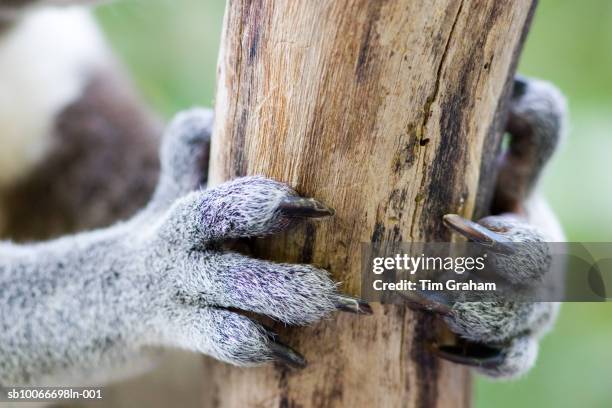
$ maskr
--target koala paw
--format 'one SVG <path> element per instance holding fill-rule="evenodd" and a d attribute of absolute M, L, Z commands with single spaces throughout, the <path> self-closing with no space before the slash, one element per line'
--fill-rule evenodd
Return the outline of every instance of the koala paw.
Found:
<path fill-rule="evenodd" d="M 209 142 L 211 117 L 205 110 L 193 110 L 178 116 L 170 126 L 162 147 L 162 178 L 151 209 L 139 220 L 146 234 L 147 262 L 144 268 L 152 271 L 156 298 L 149 301 L 161 309 L 154 343 L 183 348 L 207 354 L 226 362 L 244 366 L 275 360 L 294 366 L 303 366 L 306 362 L 298 353 L 280 342 L 275 334 L 246 314 L 264 315 L 290 325 L 306 325 L 317 321 L 338 310 L 362 314 L 372 313 L 369 304 L 337 292 L 337 286 L 326 271 L 309 265 L 283 264 L 256 259 L 222 248 L 223 241 L 240 238 L 259 237 L 283 231 L 300 222 L 333 215 L 333 211 L 314 199 L 301 197 L 285 184 L 261 177 L 240 178 L 209 189 L 200 188 L 203 181 L 196 176 L 206 155 L 203 151 Z"/>
<path fill-rule="evenodd" d="M 435 346 L 434 350 L 441 357 L 454 362 L 476 367 L 478 371 L 488 376 L 498 378 L 513 378 L 525 373 L 534 365 L 537 355 L 539 338 L 550 329 L 556 317 L 559 305 L 553 302 L 532 302 L 519 300 L 501 299 L 497 301 L 471 302 L 454 301 L 439 296 L 428 301 L 436 303 L 443 319 L 451 330 L 459 336 L 458 344 L 450 346 Z M 448 215 L 443 218 L 447 226 L 465 237 L 470 241 L 482 244 L 488 251 L 495 252 L 496 266 L 494 271 L 519 293 L 523 288 L 541 281 L 550 268 L 550 256 L 545 236 L 530 224 L 511 214 L 485 217 L 477 223 L 467 220 L 455 215 Z"/>
<path fill-rule="evenodd" d="M 452 230 L 496 253 L 496 272 L 514 288 L 542 280 L 550 267 L 550 254 L 546 242 L 563 241 L 561 230 L 547 206 L 539 205 L 541 201 L 534 188 L 545 165 L 554 152 L 562 136 L 566 110 L 564 98 L 557 89 L 544 81 L 515 78 L 507 127 L 510 137 L 509 147 L 500 155 L 497 185 L 493 207 L 493 215 L 474 222 L 453 214 L 444 216 L 444 223 Z M 534 365 L 537 355 L 539 338 L 551 328 L 559 308 L 559 303 L 500 300 L 484 302 L 462 302 L 424 293 L 415 303 L 416 307 L 438 313 L 458 337 L 457 344 L 450 346 L 433 345 L 435 352 L 442 358 L 458 363 L 472 366 L 485 375 L 497 378 L 513 378 L 525 373 Z M 547 223 L 542 220 L 553 220 Z"/>

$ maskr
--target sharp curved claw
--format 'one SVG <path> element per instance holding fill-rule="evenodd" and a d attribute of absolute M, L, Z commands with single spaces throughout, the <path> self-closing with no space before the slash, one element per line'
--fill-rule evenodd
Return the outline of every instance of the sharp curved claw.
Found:
<path fill-rule="evenodd" d="M 456 214 L 448 214 L 443 217 L 444 224 L 449 228 L 465 237 L 470 241 L 477 243 L 486 247 L 493 251 L 501 254 L 510 255 L 516 253 L 516 251 L 512 244 L 512 242 L 500 234 L 493 231 L 477 223 L 462 217 Z"/>
<path fill-rule="evenodd" d="M 352 313 L 368 315 L 374 314 L 370 305 L 366 302 L 359 299 L 348 296 L 342 295 L 338 297 L 336 302 L 336 306 L 339 310 Z"/>
<path fill-rule="evenodd" d="M 297 196 L 291 196 L 284 199 L 279 206 L 279 211 L 284 215 L 291 218 L 319 218 L 334 215 L 334 210 L 326 206 L 320 202 L 312 198 L 305 198 Z"/>
<path fill-rule="evenodd" d="M 299 353 L 288 346 L 281 343 L 277 341 L 272 340 L 269 345 L 271 351 L 274 358 L 278 361 L 288 366 L 296 368 L 304 368 L 307 366 L 307 362 L 303 356 Z"/>
<path fill-rule="evenodd" d="M 493 368 L 497 367 L 503 363 L 506 357 L 506 351 L 502 348 L 476 343 L 467 342 L 457 345 L 446 345 L 440 346 L 436 345 L 432 345 L 432 352 L 441 358 L 455 363 L 473 367 L 488 368 Z"/>
<path fill-rule="evenodd" d="M 433 292 L 421 291 L 411 291 L 409 292 L 401 292 L 400 295 L 406 300 L 408 307 L 413 309 L 436 313 L 437 314 L 445 316 L 450 316 L 452 313 L 452 302 L 440 295 Z"/>

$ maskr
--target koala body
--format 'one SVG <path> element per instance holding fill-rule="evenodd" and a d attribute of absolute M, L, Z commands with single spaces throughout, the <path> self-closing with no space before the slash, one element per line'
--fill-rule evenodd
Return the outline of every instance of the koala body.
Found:
<path fill-rule="evenodd" d="M 118 219 L 126 218 L 145 205 L 155 186 L 159 170 L 157 154 L 162 125 L 148 110 L 135 93 L 120 66 L 114 59 L 88 9 L 78 6 L 59 8 L 41 6 L 23 10 L 16 18 L 4 22 L 0 31 L 0 230 L 0 236 L 21 241 L 43 239 L 81 230 L 104 226 Z M 45 206 L 33 205 L 44 200 Z"/>
<path fill-rule="evenodd" d="M 49 8 L 24 15 L 23 21 L 5 26 L 0 41 L 0 73 L 2 90 L 1 94 L 0 119 L 4 145 L 0 153 L 0 186 L 4 187 L 25 176 L 37 164 L 44 159 L 52 143 L 51 138 L 58 115 L 82 94 L 89 79 L 87 74 L 109 60 L 100 35 L 87 11 L 80 8 L 65 10 Z"/>

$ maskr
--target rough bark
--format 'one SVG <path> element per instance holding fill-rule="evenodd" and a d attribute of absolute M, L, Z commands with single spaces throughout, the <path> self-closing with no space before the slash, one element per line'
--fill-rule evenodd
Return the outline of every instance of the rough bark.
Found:
<path fill-rule="evenodd" d="M 359 295 L 361 242 L 442 241 L 451 239 L 440 218 L 447 213 L 457 213 L 469 217 L 484 212 L 495 176 L 493 161 L 498 150 L 509 82 L 534 5 L 532 0 L 431 1 L 409 0 L 262 1 L 230 0 L 227 6 L 219 61 L 215 132 L 210 173 L 213 184 L 244 175 L 262 174 L 289 183 L 301 194 L 315 197 L 337 210 L 332 220 L 308 224 L 287 234 L 255 243 L 255 254 L 269 259 L 316 264 L 330 270 L 346 292 Z M 377 406 L 436 407 L 458 407 L 470 405 L 470 379 L 467 369 L 435 359 L 426 346 L 433 330 L 433 318 L 398 306 L 374 305 L 375 316 L 359 317 L 342 314 L 310 328 L 288 330 L 277 327 L 286 341 L 304 354 L 311 364 L 305 370 L 295 371 L 275 366 L 242 370 L 207 360 L 205 406 L 356 407 Z"/>

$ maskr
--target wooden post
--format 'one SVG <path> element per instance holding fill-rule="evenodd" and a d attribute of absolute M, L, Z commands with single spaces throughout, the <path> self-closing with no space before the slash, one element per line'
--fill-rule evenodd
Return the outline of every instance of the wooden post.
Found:
<path fill-rule="evenodd" d="M 478 204 L 484 212 L 495 176 L 493 161 L 499 145 L 509 85 L 534 5 L 532 0 L 435 0 L 307 0 L 230 0 L 227 5 L 218 69 L 215 132 L 210 173 L 213 185 L 239 176 L 260 174 L 287 182 L 303 195 L 315 197 L 337 210 L 333 219 L 312 223 L 284 235 L 257 243 L 257 255 L 276 260 L 310 263 L 329 269 L 347 292 L 359 295 L 361 248 L 362 242 L 401 241 L 444 241 L 450 238 L 440 219 L 446 213 L 458 213 L 471 218 Z M 400 407 L 461 407 L 470 405 L 470 381 L 467 369 L 435 359 L 427 350 L 427 337 L 432 331 L 433 318 L 398 306 L 375 305 L 375 316 L 364 317 L 341 314 L 312 328 L 280 330 L 283 339 L 305 355 L 310 364 L 301 372 L 273 366 L 244 370 L 211 361 L 206 362 L 204 407 Z"/>

